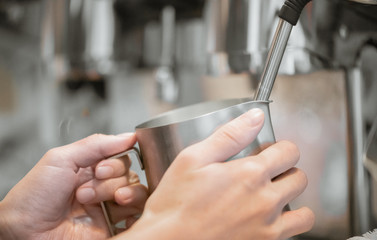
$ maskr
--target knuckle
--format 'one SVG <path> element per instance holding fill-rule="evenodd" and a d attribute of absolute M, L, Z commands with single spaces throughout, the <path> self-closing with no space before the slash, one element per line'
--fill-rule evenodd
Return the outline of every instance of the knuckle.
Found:
<path fill-rule="evenodd" d="M 225 125 L 218 133 L 218 137 L 215 139 L 218 139 L 218 141 L 222 141 L 232 145 L 237 146 L 241 145 L 241 143 L 239 137 L 236 137 L 240 134 L 238 134 L 240 131 L 237 127 L 232 124 L 227 124 L 229 125 Z"/>
<path fill-rule="evenodd" d="M 64 161 L 66 155 L 68 155 L 68 151 L 67 151 L 66 147 L 62 146 L 64 147 L 56 147 L 51 149 L 46 152 L 43 158 L 48 159 L 48 161 L 52 163 L 56 163 L 58 165 L 64 164 L 67 161 Z"/>
<path fill-rule="evenodd" d="M 300 157 L 300 152 L 298 146 L 292 142 L 284 140 L 280 143 L 284 144 L 284 148 L 285 150 L 289 155 L 294 157 L 298 162 L 298 160 Z"/>
<path fill-rule="evenodd" d="M 267 203 L 269 202 L 263 202 L 263 205 L 258 206 L 260 207 L 256 210 L 256 212 L 264 221 L 268 223 L 268 222 L 272 220 L 268 219 L 273 215 L 273 211 L 269 204 Z"/>
<path fill-rule="evenodd" d="M 199 158 L 200 157 L 196 154 L 195 147 L 196 146 L 191 146 L 189 147 L 184 149 L 180 152 L 176 158 L 175 162 L 180 163 L 186 163 L 186 164 L 190 163 L 194 160 Z"/>
<path fill-rule="evenodd" d="M 296 235 L 310 231 L 313 227 L 315 223 L 315 216 L 312 210 L 307 207 L 302 207 L 302 208 L 292 211 L 291 210 L 292 217 L 296 223 L 296 230 L 295 234 L 298 234 Z"/>
<path fill-rule="evenodd" d="M 77 144 L 78 144 L 84 147 L 86 146 L 90 146 L 94 144 L 95 143 L 99 143 L 103 141 L 106 136 L 106 135 L 99 133 L 95 133 L 77 142 Z M 103 148 L 101 144 L 98 144 L 98 149 L 97 149 L 99 154 L 103 156 L 106 156 L 106 152 Z"/>
<path fill-rule="evenodd" d="M 282 198 L 277 192 L 273 191 L 265 191 L 265 192 L 263 197 L 265 206 L 271 210 L 269 211 L 273 211 L 272 212 L 279 207 L 281 202 Z"/>
<path fill-rule="evenodd" d="M 234 127 L 228 126 L 228 128 L 226 130 L 221 132 L 224 138 L 229 141 L 237 145 L 239 145 L 239 139 L 235 136 L 234 135 L 235 130 Z"/>
<path fill-rule="evenodd" d="M 245 186 L 251 190 L 255 189 L 255 188 L 264 183 L 268 178 L 269 180 L 268 175 L 266 170 L 264 166 L 258 163 L 251 161 L 247 161 L 242 164 L 243 176 L 245 176 L 243 181 Z"/>
<path fill-rule="evenodd" d="M 245 161 L 243 165 L 242 166 L 243 170 L 247 173 L 246 174 L 250 175 L 250 173 L 252 173 L 259 178 L 261 177 L 265 177 L 266 173 L 266 171 L 265 167 L 258 163 L 254 161 Z"/>
<path fill-rule="evenodd" d="M 298 176 L 299 180 L 302 184 L 304 187 L 305 188 L 307 187 L 308 183 L 308 178 L 305 172 L 300 169 L 296 169 L 297 171 Z"/>
<path fill-rule="evenodd" d="M 207 167 L 207 174 L 214 178 L 215 179 L 221 179 L 224 181 L 236 182 L 237 178 L 237 176 L 236 174 L 232 174 L 225 168 L 220 164 L 219 163 L 215 163 L 208 166 Z"/>
<path fill-rule="evenodd" d="M 306 207 L 304 208 L 307 212 L 307 219 L 306 219 L 308 224 L 306 225 L 308 226 L 307 229 L 304 230 L 309 231 L 313 228 L 313 227 L 315 223 L 315 215 L 313 211 Z"/>
<path fill-rule="evenodd" d="M 93 142 L 101 141 L 101 139 L 105 136 L 104 134 L 96 133 L 94 134 L 93 134 L 83 139 L 82 138 L 82 143 L 85 144 L 87 144 Z"/>
<path fill-rule="evenodd" d="M 87 142 L 87 144 L 98 143 L 103 141 L 103 140 L 106 135 L 98 133 L 96 133 L 86 138 Z M 98 152 L 101 156 L 106 157 L 107 157 L 107 153 L 103 146 L 100 144 L 98 144 Z"/>
<path fill-rule="evenodd" d="M 289 170 L 291 178 L 294 178 L 294 185 L 291 187 L 295 187 L 295 189 L 300 190 L 300 193 L 302 193 L 306 188 L 308 184 L 308 178 L 305 172 L 300 169 L 293 167 L 295 168 L 293 168 Z"/>
<path fill-rule="evenodd" d="M 43 157 L 43 161 L 47 162 L 52 165 L 57 167 L 61 167 L 65 168 L 68 167 L 72 167 L 76 170 L 74 171 L 78 171 L 72 161 L 69 160 L 70 155 L 70 149 L 65 146 L 61 146 L 63 147 L 56 147 L 51 149 L 47 151 Z"/>

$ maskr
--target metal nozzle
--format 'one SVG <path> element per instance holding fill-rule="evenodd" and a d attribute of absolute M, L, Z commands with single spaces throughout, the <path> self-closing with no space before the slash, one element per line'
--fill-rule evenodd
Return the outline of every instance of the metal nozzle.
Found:
<path fill-rule="evenodd" d="M 261 79 L 259 86 L 255 95 L 254 100 L 268 101 L 273 87 L 274 82 L 278 72 L 283 55 L 285 51 L 286 47 L 293 25 L 296 25 L 299 17 L 302 10 L 305 6 L 310 0 L 286 0 L 283 6 L 280 11 L 279 15 L 280 19 L 279 24 L 276 30 L 275 35 L 268 54 L 267 59 Z"/>
<path fill-rule="evenodd" d="M 267 59 L 261 79 L 254 100 L 259 100 L 266 101 L 268 100 L 272 90 L 274 82 L 278 72 L 283 55 L 293 26 L 289 23 L 282 19 L 280 19 L 273 41 L 268 54 Z"/>

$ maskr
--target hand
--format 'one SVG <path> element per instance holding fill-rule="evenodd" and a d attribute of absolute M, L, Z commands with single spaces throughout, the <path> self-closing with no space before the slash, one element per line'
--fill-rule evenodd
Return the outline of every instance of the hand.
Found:
<path fill-rule="evenodd" d="M 304 232 L 310 230 L 314 222 L 314 214 L 306 207 L 290 211 L 283 211 L 284 206 L 303 192 L 307 184 L 306 175 L 300 170 L 294 167 L 299 158 L 299 151 L 295 145 L 286 141 L 279 142 L 267 148 L 257 155 L 227 162 L 226 160 L 240 151 L 253 141 L 263 125 L 263 112 L 258 109 L 254 109 L 225 125 L 205 140 L 182 151 L 169 168 L 154 192 L 147 201 L 143 215 L 133 227 L 123 234 L 117 236 L 117 239 L 203 239 L 207 240 L 250 239 L 285 239 Z"/>
<path fill-rule="evenodd" d="M 135 145 L 136 139 L 135 134 L 126 134 L 115 136 L 109 136 L 96 134 L 72 144 L 50 150 L 45 155 L 36 165 L 8 194 L 0 204 L 0 239 L 50 239 L 103 239 L 109 236 L 108 229 L 99 203 L 102 201 L 115 200 L 115 204 L 111 204 L 110 214 L 114 223 L 131 217 L 142 212 L 147 196 L 147 189 L 140 184 L 136 174 L 129 170 L 130 164 L 129 158 L 113 159 L 106 159 Z"/>

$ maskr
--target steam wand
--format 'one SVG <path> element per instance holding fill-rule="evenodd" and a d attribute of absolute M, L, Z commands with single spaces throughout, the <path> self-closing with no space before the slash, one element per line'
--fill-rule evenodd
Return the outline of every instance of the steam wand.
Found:
<path fill-rule="evenodd" d="M 290 34 L 293 26 L 297 24 L 299 18 L 302 10 L 305 6 L 310 0 L 286 0 L 279 13 L 280 20 L 275 33 L 267 58 L 263 73 L 260 81 L 259 86 L 255 95 L 254 100 L 268 101 L 280 66 L 281 61 L 283 57 Z"/>

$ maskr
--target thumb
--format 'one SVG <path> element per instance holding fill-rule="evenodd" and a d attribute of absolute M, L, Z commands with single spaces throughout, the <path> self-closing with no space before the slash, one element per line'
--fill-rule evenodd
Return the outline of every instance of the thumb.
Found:
<path fill-rule="evenodd" d="M 222 162 L 237 154 L 254 140 L 262 128 L 264 121 L 264 112 L 260 109 L 256 108 L 250 110 L 237 118 L 224 125 L 216 131 L 208 138 L 184 150 L 187 154 L 197 154 L 193 158 L 198 161 L 198 165 L 205 165 L 214 162 Z"/>
<path fill-rule="evenodd" d="M 73 143 L 50 150 L 44 158 L 45 164 L 72 168 L 76 173 L 81 168 L 83 168 L 91 166 L 102 160 L 129 149 L 136 143 L 136 137 L 134 133 L 124 133 L 126 134 L 114 135 L 95 134 Z"/>

